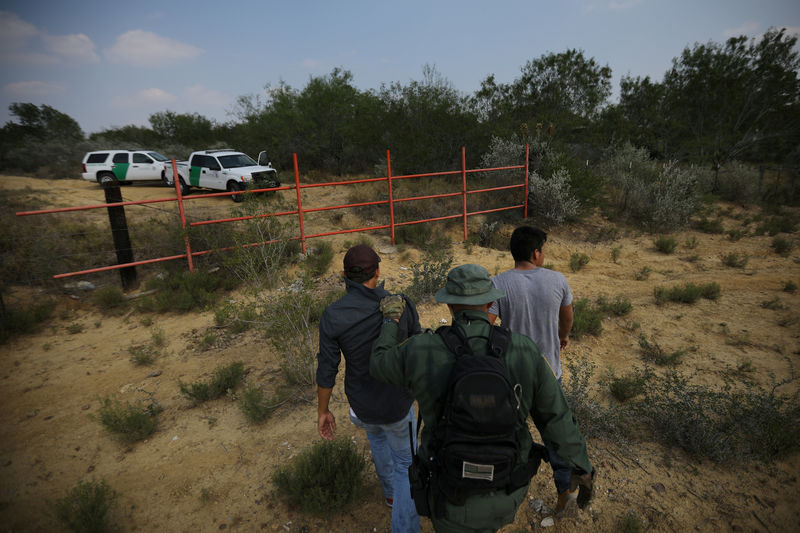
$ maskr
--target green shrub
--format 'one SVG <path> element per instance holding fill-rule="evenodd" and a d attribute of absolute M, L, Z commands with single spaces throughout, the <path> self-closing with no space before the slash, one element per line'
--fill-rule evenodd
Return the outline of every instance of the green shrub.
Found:
<path fill-rule="evenodd" d="M 664 254 L 671 254 L 675 250 L 677 246 L 677 242 L 675 238 L 671 236 L 661 236 L 653 243 L 658 251 Z"/>
<path fill-rule="evenodd" d="M 716 234 L 720 234 L 724 232 L 724 228 L 722 224 L 721 220 L 717 219 L 711 220 L 707 219 L 707 217 L 703 216 L 701 218 L 693 222 L 692 226 L 696 229 L 705 233 Z"/>
<path fill-rule="evenodd" d="M 787 292 L 792 293 L 796 292 L 798 287 L 796 283 L 794 281 L 790 280 L 788 281 L 783 281 L 781 282 L 782 288 L 783 291 Z"/>
<path fill-rule="evenodd" d="M 616 316 L 624 316 L 628 314 L 632 311 L 632 306 L 631 301 L 619 295 L 612 301 L 610 301 L 604 296 L 598 297 L 597 302 L 599 309 L 604 313 Z"/>
<path fill-rule="evenodd" d="M 236 285 L 231 283 L 231 277 L 218 272 L 213 273 L 196 270 L 192 272 L 185 271 L 177 272 L 172 272 L 165 276 L 152 279 L 145 283 L 148 289 L 158 291 L 154 294 L 140 299 L 137 306 L 140 310 L 161 313 L 170 311 L 185 312 L 204 308 L 214 303 L 218 297 L 217 290 L 230 290 Z"/>
<path fill-rule="evenodd" d="M 67 332 L 72 335 L 81 333 L 83 332 L 85 328 L 83 324 L 76 322 L 74 322 L 66 327 Z"/>
<path fill-rule="evenodd" d="M 624 402 L 641 394 L 649 380 L 653 378 L 652 372 L 647 368 L 644 370 L 634 369 L 634 371 L 619 377 L 614 374 L 613 371 L 609 371 L 606 381 L 612 396 L 620 402 Z"/>
<path fill-rule="evenodd" d="M 734 268 L 744 268 L 747 264 L 749 258 L 745 255 L 741 255 L 736 252 L 732 252 L 727 254 L 723 255 L 721 260 L 724 265 Z"/>
<path fill-rule="evenodd" d="M 582 268 L 589 263 L 590 259 L 588 255 L 584 253 L 575 252 L 571 256 L 569 262 L 569 266 L 572 271 L 576 272 Z"/>
<path fill-rule="evenodd" d="M 775 310 L 782 310 L 786 307 L 780 302 L 779 298 L 775 297 L 773 299 L 761 302 L 761 307 L 766 309 Z"/>
<path fill-rule="evenodd" d="M 654 341 L 648 341 L 645 336 L 641 334 L 638 341 L 641 349 L 641 356 L 644 361 L 654 363 L 660 366 L 674 366 L 678 364 L 680 359 L 687 353 L 686 349 L 677 350 L 671 353 L 667 353 L 659 344 Z"/>
<path fill-rule="evenodd" d="M 366 465 L 364 453 L 358 451 L 354 442 L 348 439 L 339 439 L 332 441 L 323 440 L 315 442 L 312 447 L 304 450 L 288 464 L 281 465 L 272 476 L 272 480 L 281 496 L 287 499 L 290 504 L 304 512 L 318 514 L 344 511 L 361 496 L 363 489 L 363 480 L 362 473 Z"/>
<path fill-rule="evenodd" d="M 635 273 L 634 278 L 638 281 L 643 281 L 648 279 L 650 274 L 651 274 L 652 270 L 649 266 L 644 266 L 644 267 Z"/>
<path fill-rule="evenodd" d="M 435 253 L 442 250 L 447 250 L 450 246 L 450 242 L 446 235 L 443 231 L 437 231 L 437 227 L 430 223 L 421 223 L 401 226 L 396 228 L 396 242 L 399 244 L 411 245 L 427 253 Z"/>
<path fill-rule="evenodd" d="M 233 302 L 229 301 L 214 309 L 215 326 L 227 328 L 233 334 L 241 333 L 248 330 L 255 325 L 257 325 L 260 319 L 255 304 L 245 303 L 238 305 Z"/>
<path fill-rule="evenodd" d="M 236 362 L 226 365 L 220 365 L 214 369 L 211 380 L 207 382 L 200 381 L 189 384 L 184 383 L 179 380 L 179 387 L 181 394 L 197 403 L 201 403 L 210 400 L 218 398 L 224 394 L 229 390 L 233 390 L 239 384 L 244 373 L 244 366 L 242 362 Z"/>
<path fill-rule="evenodd" d="M 500 230 L 502 226 L 499 220 L 492 222 L 482 222 L 475 237 L 478 245 L 482 247 L 500 250 L 508 250 L 508 239 L 501 234 Z"/>
<path fill-rule="evenodd" d="M 562 386 L 565 396 L 584 436 L 588 438 L 603 438 L 614 442 L 618 445 L 625 446 L 631 425 L 628 419 L 628 412 L 624 406 L 615 405 L 607 406 L 595 398 L 591 391 L 592 375 L 596 366 L 583 356 L 579 359 L 571 358 L 567 361 L 568 377 L 564 378 Z"/>
<path fill-rule="evenodd" d="M 586 298 L 574 302 L 573 307 L 573 326 L 570 335 L 576 340 L 585 335 L 599 336 L 602 332 L 602 327 L 603 311 L 592 305 Z"/>
<path fill-rule="evenodd" d="M 621 254 L 621 247 L 613 247 L 611 251 L 611 256 L 612 262 L 616 264 Z"/>
<path fill-rule="evenodd" d="M 0 344 L 4 343 L 15 336 L 35 332 L 39 324 L 46 320 L 51 316 L 53 309 L 52 301 L 47 300 L 25 307 L 20 308 L 4 307 L 2 312 L 0 312 Z"/>
<path fill-rule="evenodd" d="M 642 521 L 633 509 L 629 509 L 619 518 L 616 529 L 616 532 L 621 533 L 639 533 L 643 530 Z"/>
<path fill-rule="evenodd" d="M 719 284 L 714 282 L 703 285 L 696 285 L 692 283 L 687 283 L 682 286 L 674 286 L 668 289 L 664 287 L 658 287 L 654 288 L 654 295 L 657 304 L 661 305 L 667 302 L 694 303 L 701 298 L 714 300 L 719 297 L 721 290 Z"/>
<path fill-rule="evenodd" d="M 696 236 L 692 235 L 692 236 L 687 238 L 684 244 L 685 247 L 689 249 L 693 249 L 697 247 L 699 243 L 699 242 Z"/>
<path fill-rule="evenodd" d="M 267 397 L 262 387 L 253 384 L 247 386 L 241 395 L 239 402 L 239 406 L 242 413 L 249 423 L 260 423 L 269 418 L 273 411 L 275 406 L 275 402 Z"/>
<path fill-rule="evenodd" d="M 113 489 L 102 480 L 98 482 L 94 481 L 80 482 L 71 489 L 65 497 L 59 499 L 52 505 L 55 516 L 61 525 L 68 530 L 78 533 L 103 533 L 112 529 L 109 513 L 116 503 L 118 495 Z"/>
<path fill-rule="evenodd" d="M 411 268 L 413 277 L 410 286 L 403 291 L 416 302 L 422 302 L 429 299 L 440 289 L 445 286 L 448 274 L 454 259 L 452 255 L 442 250 L 438 251 L 427 252 L 422 261 L 418 263 L 412 261 Z"/>
<path fill-rule="evenodd" d="M 130 355 L 130 360 L 136 365 L 149 365 L 153 363 L 158 353 L 154 346 L 147 344 L 143 345 L 134 345 L 129 347 L 128 351 Z"/>
<path fill-rule="evenodd" d="M 771 216 L 756 229 L 757 234 L 762 235 L 766 233 L 771 236 L 775 236 L 779 233 L 793 233 L 797 227 L 797 219 L 795 216 L 788 214 L 781 214 L 777 215 Z"/>
<path fill-rule="evenodd" d="M 161 409 L 154 401 L 145 407 L 140 401 L 132 405 L 129 401 L 124 404 L 115 398 L 109 397 L 101 399 L 101 405 L 94 417 L 110 432 L 124 442 L 134 442 L 144 439 L 156 431 L 158 423 L 158 414 Z"/>
<path fill-rule="evenodd" d="M 320 241 L 315 247 L 307 256 L 304 265 L 309 275 L 313 277 L 317 277 L 326 273 L 334 257 L 334 253 L 332 245 L 326 241 Z"/>
<path fill-rule="evenodd" d="M 793 247 L 793 243 L 791 239 L 781 236 L 775 236 L 771 242 L 771 246 L 777 254 L 783 257 L 788 257 Z"/>
<path fill-rule="evenodd" d="M 94 291 L 90 298 L 92 303 L 105 313 L 111 312 L 123 307 L 126 302 L 124 293 L 119 287 L 111 286 L 105 286 Z"/>
<path fill-rule="evenodd" d="M 728 236 L 729 240 L 735 242 L 741 239 L 745 234 L 742 230 L 734 229 L 733 229 L 726 232 Z"/>

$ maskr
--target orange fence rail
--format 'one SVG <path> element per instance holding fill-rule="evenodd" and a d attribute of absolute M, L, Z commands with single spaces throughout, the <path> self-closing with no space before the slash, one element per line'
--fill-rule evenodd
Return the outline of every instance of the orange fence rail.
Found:
<path fill-rule="evenodd" d="M 176 196 L 156 199 L 118 202 L 65 208 L 17 212 L 16 216 L 25 216 L 82 211 L 104 208 L 171 202 L 177 202 L 181 226 L 184 231 L 185 253 L 58 274 L 52 277 L 57 279 L 181 259 L 186 259 L 190 272 L 194 269 L 193 258 L 220 251 L 273 244 L 274 240 L 212 250 L 192 251 L 188 230 L 189 227 L 232 222 L 277 216 L 297 215 L 299 224 L 299 235 L 290 239 L 301 241 L 302 253 L 306 253 L 306 239 L 342 234 L 389 229 L 391 234 L 391 242 L 395 245 L 396 227 L 452 219 L 462 219 L 464 240 L 467 240 L 467 219 L 471 216 L 523 208 L 523 217 L 528 217 L 528 200 L 529 146 L 525 145 L 525 164 L 493 168 L 466 169 L 465 147 L 461 151 L 461 170 L 392 176 L 390 150 L 386 151 L 387 173 L 385 177 L 310 184 L 301 184 L 297 154 L 293 154 L 294 184 L 273 188 L 228 192 L 193 194 L 187 197 L 182 194 L 178 178 L 174 180 Z M 204 220 L 187 223 L 184 202 L 188 200 L 275 191 L 294 190 L 296 194 L 296 209 L 286 211 L 220 219 Z M 333 210 L 380 205 L 389 205 L 389 224 L 378 225 L 309 234 L 305 233 L 304 214 Z M 380 182 L 387 182 L 388 199 L 311 208 L 303 208 L 301 192 L 306 189 Z M 395 204 L 422 200 L 455 197 L 461 197 L 461 212 L 442 216 L 396 222 L 395 217 Z M 459 191 L 421 196 L 394 198 L 393 182 L 406 179 L 457 175 L 461 176 L 461 186 Z M 523 199 L 521 203 L 478 211 L 469 211 L 467 199 L 470 195 L 512 189 L 524 189 Z M 467 189 L 467 176 L 474 173 L 484 173 L 524 169 L 523 178 L 520 183 L 472 190 Z M 175 160 L 172 160 L 173 176 L 178 176 Z"/>

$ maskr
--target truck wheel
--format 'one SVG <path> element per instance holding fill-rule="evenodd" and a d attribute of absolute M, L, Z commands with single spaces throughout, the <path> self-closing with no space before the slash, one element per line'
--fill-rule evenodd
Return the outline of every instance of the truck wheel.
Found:
<path fill-rule="evenodd" d="M 242 185 L 236 182 L 230 181 L 227 185 L 228 192 L 240 191 L 244 189 Z M 244 198 L 244 194 L 236 194 L 231 196 L 232 200 L 237 203 L 242 202 Z"/>
<path fill-rule="evenodd" d="M 112 184 L 117 181 L 116 177 L 111 173 L 105 172 L 100 174 L 97 178 L 98 183 L 102 186 L 108 186 Z"/>
<path fill-rule="evenodd" d="M 190 186 L 187 185 L 182 177 L 179 180 L 182 197 L 190 194 Z"/>

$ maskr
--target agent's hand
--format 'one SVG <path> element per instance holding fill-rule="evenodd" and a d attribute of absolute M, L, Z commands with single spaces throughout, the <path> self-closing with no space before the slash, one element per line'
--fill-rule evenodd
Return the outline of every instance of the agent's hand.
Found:
<path fill-rule="evenodd" d="M 573 473 L 570 482 L 570 490 L 574 491 L 576 487 L 580 489 L 577 498 L 577 504 L 579 508 L 584 509 L 589 503 L 593 496 L 593 483 L 596 471 L 593 471 L 589 474 L 578 475 Z"/>
<path fill-rule="evenodd" d="M 562 351 L 568 346 L 569 342 L 569 338 L 568 337 L 564 337 L 559 339 L 560 341 L 560 348 Z"/>
<path fill-rule="evenodd" d="M 380 309 L 385 319 L 386 318 L 390 318 L 399 321 L 400 317 L 401 317 L 405 307 L 405 300 L 402 295 L 394 294 L 382 298 L 380 305 Z"/>
<path fill-rule="evenodd" d="M 336 429 L 335 417 L 330 411 L 318 415 L 318 429 L 320 436 L 327 440 L 334 440 L 334 433 Z"/>

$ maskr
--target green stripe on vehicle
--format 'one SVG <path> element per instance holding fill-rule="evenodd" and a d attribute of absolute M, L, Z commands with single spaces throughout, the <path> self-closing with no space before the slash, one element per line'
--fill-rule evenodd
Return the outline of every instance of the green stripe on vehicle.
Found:
<path fill-rule="evenodd" d="M 196 166 L 191 166 L 190 171 L 190 185 L 195 186 L 199 186 L 200 176 L 202 167 Z"/>
<path fill-rule="evenodd" d="M 126 175 L 129 167 L 129 163 L 115 163 L 112 167 L 112 171 L 115 176 L 119 181 L 123 181 L 126 179 Z"/>

